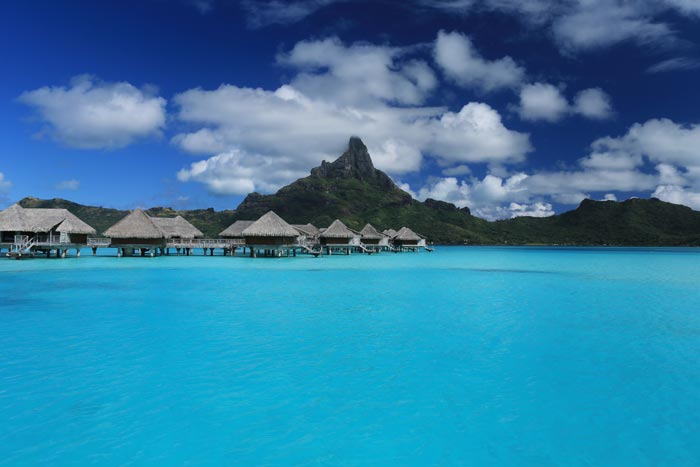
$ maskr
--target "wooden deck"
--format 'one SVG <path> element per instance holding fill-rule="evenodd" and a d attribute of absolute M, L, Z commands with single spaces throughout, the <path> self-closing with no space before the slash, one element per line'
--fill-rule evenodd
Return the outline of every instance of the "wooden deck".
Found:
<path fill-rule="evenodd" d="M 214 255 L 214 250 L 222 250 L 224 255 L 234 256 L 237 249 L 247 250 L 251 257 L 264 256 L 280 257 L 285 256 L 297 256 L 297 253 L 318 256 L 337 254 L 348 255 L 354 253 L 358 253 L 371 255 L 386 252 L 416 251 L 423 249 L 431 253 L 434 249 L 422 241 L 418 245 L 404 246 L 394 246 L 388 243 L 374 244 L 365 244 L 355 238 L 351 243 L 322 245 L 316 240 L 301 239 L 296 244 L 284 245 L 254 246 L 246 245 L 244 239 L 170 239 L 161 244 L 128 245 L 114 244 L 111 238 L 99 237 L 88 237 L 86 245 L 69 243 L 67 236 L 51 235 L 22 236 L 18 234 L 12 243 L 0 244 L 0 248 L 8 248 L 7 256 L 15 258 L 32 257 L 37 254 L 45 254 L 48 258 L 54 250 L 57 257 L 65 257 L 68 249 L 76 249 L 76 256 L 80 257 L 80 249 L 84 247 L 91 248 L 94 256 L 99 248 L 118 248 L 118 256 L 151 256 L 170 255 L 172 249 L 176 249 L 176 254 L 190 256 L 196 250 L 201 248 L 203 255 Z"/>

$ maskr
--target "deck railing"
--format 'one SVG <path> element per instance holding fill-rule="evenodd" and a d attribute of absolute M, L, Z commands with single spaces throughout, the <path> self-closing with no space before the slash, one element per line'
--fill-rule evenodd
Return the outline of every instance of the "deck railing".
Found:
<path fill-rule="evenodd" d="M 246 242 L 242 239 L 171 239 L 166 242 L 166 247 L 175 248 L 223 248 L 228 249 L 230 248 L 244 246 Z"/>
<path fill-rule="evenodd" d="M 90 247 L 108 247 L 110 246 L 112 241 L 111 238 L 88 237 L 87 241 L 87 245 Z"/>
<path fill-rule="evenodd" d="M 67 234 L 62 234 L 56 235 L 52 234 L 46 235 L 36 235 L 34 238 L 35 244 L 41 246 L 54 245 L 67 244 L 71 242 Z"/>

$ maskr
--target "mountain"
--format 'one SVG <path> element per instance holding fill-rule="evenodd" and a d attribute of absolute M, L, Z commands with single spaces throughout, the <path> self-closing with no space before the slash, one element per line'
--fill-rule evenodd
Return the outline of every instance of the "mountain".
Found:
<path fill-rule="evenodd" d="M 474 243 L 491 243 L 492 236 L 490 224 L 484 220 L 470 215 L 469 209 L 459 209 L 451 204 L 429 199 L 423 203 L 414 199 L 407 193 L 396 186 L 389 176 L 374 167 L 367 148 L 359 138 L 352 136 L 346 151 L 334 162 L 323 161 L 320 166 L 311 170 L 311 174 L 288 185 L 271 195 L 252 193 L 246 197 L 235 211 L 235 219 L 253 220 L 272 209 L 290 223 L 312 223 L 319 226 L 327 226 L 338 217 L 351 228 L 360 229 L 368 222 L 382 229 L 397 228 L 406 225 L 437 242 L 460 243 L 467 241 Z"/>
<path fill-rule="evenodd" d="M 157 217 L 182 215 L 209 237 L 214 237 L 235 220 L 254 220 L 272 209 L 290 223 L 313 223 L 321 228 L 327 226 L 338 217 L 351 228 L 360 229 L 368 221 L 380 229 L 408 226 L 438 244 L 509 244 L 588 245 L 661 246 L 700 245 L 700 213 L 687 207 L 652 199 L 632 199 L 622 202 L 584 200 L 576 210 L 546 218 L 523 217 L 493 222 L 472 216 L 468 208 L 458 208 L 450 203 L 429 199 L 421 203 L 401 189 L 383 172 L 375 168 L 366 147 L 358 137 L 352 137 L 345 153 L 332 163 L 324 161 L 308 175 L 280 189 L 277 193 L 268 195 L 251 192 L 235 210 L 215 211 L 211 209 L 181 211 L 160 207 L 148 209 L 148 214 Z M 25 198 L 19 202 L 23 207 L 61 207 L 69 210 L 101 232 L 126 215 L 127 211 L 82 205 L 61 199 L 44 200 Z"/>
<path fill-rule="evenodd" d="M 700 213 L 688 207 L 665 202 L 655 198 L 647 199 L 634 198 L 622 202 L 583 200 L 577 209 L 558 215 L 542 219 L 524 217 L 494 222 L 501 239 L 507 239 L 508 243 L 523 244 L 598 245 L 643 246 L 700 246 Z"/>

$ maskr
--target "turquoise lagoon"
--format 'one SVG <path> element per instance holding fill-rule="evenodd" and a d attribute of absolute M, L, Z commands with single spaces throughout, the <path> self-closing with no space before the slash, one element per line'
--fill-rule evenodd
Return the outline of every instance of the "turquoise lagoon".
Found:
<path fill-rule="evenodd" d="M 104 465 L 369 466 L 698 466 L 700 457 L 700 251 L 689 249 L 571 249 L 442 247 L 434 253 L 254 259 L 222 257 L 96 258 L 0 261 L 0 465 Z"/>

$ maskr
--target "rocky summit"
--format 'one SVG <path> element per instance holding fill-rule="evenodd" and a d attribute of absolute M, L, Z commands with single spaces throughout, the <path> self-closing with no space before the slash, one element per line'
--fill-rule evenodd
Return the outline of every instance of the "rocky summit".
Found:
<path fill-rule="evenodd" d="M 328 179 L 346 179 L 353 178 L 387 189 L 391 189 L 396 186 L 389 176 L 374 167 L 371 157 L 366 146 L 359 137 L 354 136 L 350 138 L 348 148 L 338 159 L 333 162 L 322 161 L 321 165 L 311 170 L 311 175 Z"/>

